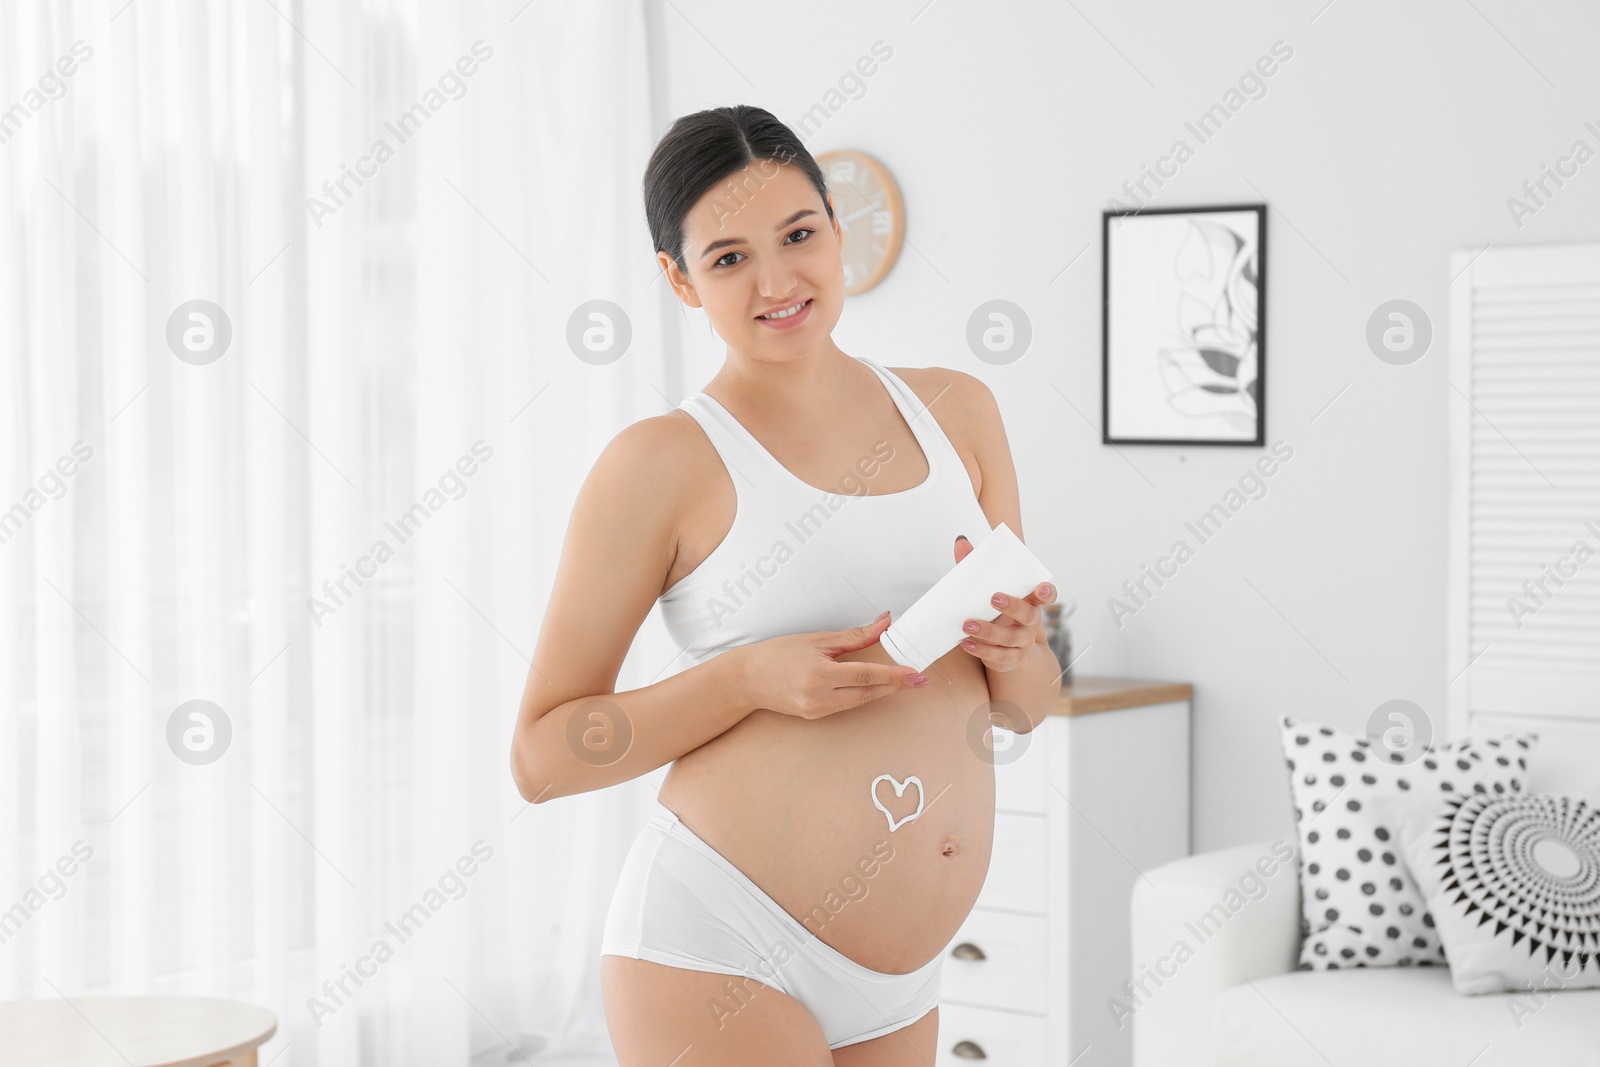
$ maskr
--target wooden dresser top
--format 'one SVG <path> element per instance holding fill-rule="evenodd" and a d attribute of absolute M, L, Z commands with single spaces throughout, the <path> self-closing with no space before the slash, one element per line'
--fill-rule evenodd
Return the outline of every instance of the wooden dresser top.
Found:
<path fill-rule="evenodd" d="M 1063 685 L 1060 696 L 1050 710 L 1053 715 L 1078 715 L 1187 700 L 1192 698 L 1193 686 L 1189 683 L 1127 678 L 1090 676 L 1076 678 L 1073 683 Z"/>

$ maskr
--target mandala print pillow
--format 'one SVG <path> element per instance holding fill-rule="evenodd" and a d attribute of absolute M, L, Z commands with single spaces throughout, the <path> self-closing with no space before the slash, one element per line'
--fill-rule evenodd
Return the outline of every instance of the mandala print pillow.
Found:
<path fill-rule="evenodd" d="M 1512 991 L 1600 988 L 1600 810 L 1575 797 L 1522 793 L 1494 797 L 1482 794 L 1390 802 L 1386 812 L 1448 950 L 1453 988 L 1464 995 Z"/>
<path fill-rule="evenodd" d="M 1444 947 L 1418 886 L 1406 865 L 1393 827 L 1386 825 L 1382 807 L 1373 803 L 1404 795 L 1505 795 L 1523 791 L 1528 757 L 1537 741 L 1537 733 L 1519 733 L 1497 738 L 1473 737 L 1408 753 L 1395 752 L 1350 733 L 1317 724 L 1295 722 L 1284 715 L 1281 736 L 1293 794 L 1301 856 L 1300 877 L 1302 904 L 1300 970 L 1382 966 L 1433 966 L 1447 963 Z"/>

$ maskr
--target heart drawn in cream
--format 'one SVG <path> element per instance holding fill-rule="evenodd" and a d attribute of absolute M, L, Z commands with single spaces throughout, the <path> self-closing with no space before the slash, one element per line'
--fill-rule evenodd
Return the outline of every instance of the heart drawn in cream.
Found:
<path fill-rule="evenodd" d="M 924 800 L 924 789 L 919 777 L 910 774 L 904 781 L 897 781 L 891 774 L 883 773 L 874 778 L 870 787 L 873 805 L 886 816 L 891 833 L 907 823 L 919 817 L 923 810 Z M 892 785 L 896 797 L 902 796 L 907 788 L 914 783 L 917 791 L 917 805 L 915 811 L 901 819 L 896 820 L 879 798 L 876 792 L 876 786 L 883 781 L 887 781 Z"/>

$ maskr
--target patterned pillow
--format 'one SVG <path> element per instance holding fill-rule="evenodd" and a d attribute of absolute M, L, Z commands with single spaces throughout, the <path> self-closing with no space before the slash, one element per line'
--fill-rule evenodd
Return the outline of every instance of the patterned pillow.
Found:
<path fill-rule="evenodd" d="M 1496 738 L 1469 738 L 1404 754 L 1332 727 L 1293 722 L 1286 714 L 1281 721 L 1281 740 L 1290 775 L 1300 845 L 1302 906 L 1300 970 L 1322 970 L 1361 966 L 1432 965 L 1447 963 L 1444 947 L 1416 883 L 1401 856 L 1398 841 L 1372 802 L 1403 795 L 1502 795 L 1522 791 L 1527 757 L 1538 740 L 1534 732 Z"/>
<path fill-rule="evenodd" d="M 1453 988 L 1463 994 L 1600 987 L 1600 811 L 1573 797 L 1520 793 L 1496 797 L 1485 794 L 1392 800 L 1385 811 L 1449 953 Z"/>

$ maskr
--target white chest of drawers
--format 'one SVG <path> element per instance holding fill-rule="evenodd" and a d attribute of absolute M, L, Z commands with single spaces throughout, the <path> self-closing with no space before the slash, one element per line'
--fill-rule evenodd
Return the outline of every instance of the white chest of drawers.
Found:
<path fill-rule="evenodd" d="M 1121 987 L 1130 977 L 1129 905 L 1133 886 L 1143 870 L 1189 854 L 1190 712 L 1192 689 L 1188 684 L 1084 677 L 1064 689 L 1050 716 L 1029 735 L 996 731 L 996 826 L 989 872 L 972 912 L 947 947 L 941 994 L 937 1067 L 1059 1067 L 1070 1064 L 1118 1067 L 1131 1063 L 1131 1025 L 1119 1025 L 1108 1002 L 1128 997 Z"/>

